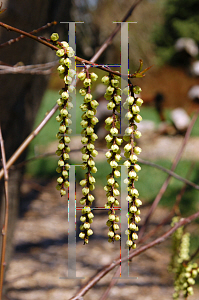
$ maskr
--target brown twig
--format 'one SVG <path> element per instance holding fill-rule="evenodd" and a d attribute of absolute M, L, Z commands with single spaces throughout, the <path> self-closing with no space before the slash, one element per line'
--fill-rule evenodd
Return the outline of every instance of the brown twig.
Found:
<path fill-rule="evenodd" d="M 16 42 L 17 42 L 25 37 L 25 35 L 21 34 L 20 36 L 14 39 L 10 39 L 10 40 L 2 44 L 0 44 L 0 48 L 10 45 Z M 46 29 L 47 28 L 57 24 L 57 23 L 58 22 L 54 21 L 50 23 L 48 23 L 45 25 L 41 27 L 30 32 L 28 33 L 33 34 L 34 34 Z"/>
<path fill-rule="evenodd" d="M 47 75 L 51 73 L 54 66 L 58 65 L 58 61 L 52 61 L 54 62 L 50 62 L 43 64 L 27 65 L 23 66 L 13 65 L 15 66 L 0 65 L 0 74 L 18 74 L 16 73 L 25 74 L 32 74 Z"/>
<path fill-rule="evenodd" d="M 120 258 L 116 258 L 113 262 L 106 266 L 90 279 L 88 281 L 76 294 L 74 297 L 70 298 L 70 300 L 78 300 L 80 297 L 85 295 L 97 282 L 113 269 L 121 263 L 133 258 L 133 257 L 137 256 L 147 250 L 163 242 L 180 227 L 185 225 L 191 222 L 197 218 L 199 217 L 199 210 L 198 212 L 192 215 L 187 218 L 183 218 L 165 233 L 164 234 L 153 241 L 143 246 L 136 250 L 131 251 L 131 252 L 128 257 Z"/>
<path fill-rule="evenodd" d="M 87 64 L 91 66 L 93 66 L 105 71 L 122 77 L 125 78 L 130 77 L 128 78 L 143 77 L 145 76 L 144 72 L 151 68 L 152 67 L 150 67 L 146 69 L 141 72 L 141 68 L 139 67 L 140 72 L 137 71 L 133 74 L 122 74 L 116 71 L 113 71 L 108 68 L 102 66 L 94 63 L 99 57 L 111 42 L 114 37 L 121 27 L 117 24 L 116 28 L 110 36 L 100 48 L 90 61 L 81 58 L 77 56 L 74 56 L 75 59 L 83 64 Z M 7 29 L 21 34 L 21 35 L 26 36 L 37 41 L 38 42 L 44 44 L 44 45 L 49 47 L 54 50 L 58 50 L 59 48 L 52 44 L 46 39 L 42 38 L 43 37 L 38 37 L 30 33 L 28 33 L 24 31 L 9 25 L 2 22 L 0 22 L 0 26 Z M 126 16 L 130 16 L 133 10 L 134 10 L 138 3 L 139 3 L 143 0 L 139 0 L 138 2 L 131 7 L 129 11 L 125 17 L 122 21 L 123 22 L 127 21 L 126 20 Z M 141 67 L 141 63 L 140 61 L 140 65 Z"/>
<path fill-rule="evenodd" d="M 1 149 L 2 161 L 4 172 L 4 181 L 5 199 L 5 212 L 4 223 L 2 231 L 2 250 L 1 257 L 0 276 L 0 300 L 2 299 L 2 291 L 4 275 L 4 271 L 6 263 L 5 260 L 6 241 L 7 236 L 8 222 L 8 213 L 9 209 L 8 194 L 8 173 L 6 167 L 6 160 L 4 144 L 1 129 L 1 125 L 0 127 L 0 139 Z"/>
<path fill-rule="evenodd" d="M 167 188 L 169 183 L 172 176 L 170 175 L 169 175 L 166 180 L 163 184 L 152 205 L 148 213 L 143 226 L 142 227 L 139 234 L 139 238 L 141 239 L 143 235 L 150 218 L 155 210 L 158 204 Z M 177 165 L 180 160 L 184 150 L 189 138 L 193 127 L 197 119 L 199 112 L 199 108 L 195 113 L 189 125 L 187 130 L 182 144 L 173 162 L 171 169 L 172 173 L 174 171 Z"/>

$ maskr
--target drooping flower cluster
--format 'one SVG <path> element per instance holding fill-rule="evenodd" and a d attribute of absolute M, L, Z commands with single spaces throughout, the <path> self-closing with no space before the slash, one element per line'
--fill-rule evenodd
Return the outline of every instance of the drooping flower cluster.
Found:
<path fill-rule="evenodd" d="M 128 229 L 126 232 L 128 239 L 126 243 L 129 248 L 136 249 L 136 241 L 138 238 L 137 232 L 138 230 L 138 224 L 141 220 L 140 216 L 140 211 L 139 207 L 143 204 L 139 198 L 138 199 L 139 195 L 138 191 L 135 187 L 135 183 L 138 179 L 137 171 L 138 172 L 142 169 L 137 163 L 138 159 L 137 155 L 139 155 L 142 151 L 140 147 L 136 146 L 136 141 L 135 143 L 134 138 L 141 138 L 141 133 L 137 129 L 137 125 L 134 123 L 139 123 L 143 118 L 139 115 L 140 109 L 139 107 L 142 105 L 143 101 L 142 99 L 134 96 L 134 94 L 139 94 L 141 90 L 138 86 L 130 86 L 130 92 L 124 104 L 124 108 L 129 109 L 125 116 L 128 121 L 128 126 L 125 131 L 124 139 L 127 143 L 124 147 L 124 156 L 128 159 L 123 163 L 128 169 L 128 178 L 125 179 L 125 183 L 127 184 L 128 188 L 128 195 L 126 199 L 128 202 Z"/>
<path fill-rule="evenodd" d="M 79 184 L 83 187 L 82 192 L 83 196 L 80 200 L 80 204 L 84 205 L 80 219 L 83 224 L 80 227 L 81 232 L 79 233 L 80 238 L 84 239 L 84 243 L 87 244 L 89 240 L 89 236 L 93 234 L 93 232 L 89 225 L 93 222 L 94 215 L 91 211 L 91 206 L 94 199 L 94 195 L 90 192 L 95 189 L 95 177 L 91 174 L 97 172 L 94 159 L 92 159 L 98 155 L 97 149 L 96 151 L 94 143 L 97 138 L 98 138 L 94 131 L 94 126 L 97 124 L 98 120 L 95 115 L 97 106 L 99 105 L 97 101 L 92 99 L 91 88 L 92 82 L 97 80 L 98 77 L 95 73 L 81 72 L 78 74 L 78 78 L 83 81 L 84 88 L 81 88 L 79 92 L 84 98 L 84 103 L 79 106 L 83 112 L 81 124 L 83 128 L 82 133 L 82 142 L 83 146 L 81 150 L 83 163 L 82 168 L 86 170 L 85 179 L 81 180 Z"/>
<path fill-rule="evenodd" d="M 64 80 L 64 87 L 59 91 L 60 97 L 57 101 L 57 103 L 59 106 L 59 114 L 55 119 L 60 123 L 59 130 L 56 136 L 59 140 L 58 148 L 56 154 L 61 157 L 58 162 L 58 166 L 56 170 L 60 175 L 57 180 L 57 188 L 60 192 L 61 196 L 63 196 L 66 194 L 66 190 L 69 186 L 68 175 L 68 171 L 70 167 L 68 163 L 70 149 L 68 145 L 70 143 L 70 139 L 69 135 L 70 135 L 72 131 L 69 127 L 72 123 L 70 119 L 71 117 L 68 111 L 73 107 L 69 93 L 73 92 L 75 88 L 72 84 L 72 79 L 75 75 L 75 70 L 70 68 L 71 64 L 71 60 L 68 58 L 74 56 L 74 52 L 67 42 L 63 41 L 64 42 L 57 42 L 59 38 L 58 33 L 53 33 L 51 36 L 51 41 L 59 48 L 56 52 L 56 56 L 60 57 L 59 64 L 60 64 L 57 69 L 59 73 L 60 78 Z"/>
<path fill-rule="evenodd" d="M 189 295 L 193 295 L 193 286 L 195 283 L 195 279 L 199 273 L 199 269 L 197 263 L 191 263 L 190 260 L 189 250 L 190 246 L 190 233 L 184 233 L 183 226 L 177 229 L 174 233 L 172 239 L 173 253 L 171 263 L 169 267 L 169 270 L 175 273 L 175 278 L 174 287 L 175 291 L 173 294 L 173 299 L 179 299 L 181 290 L 185 299 L 186 297 L 186 300 Z M 173 217 L 171 226 L 175 226 L 173 225 L 181 219 L 179 217 Z"/>
<path fill-rule="evenodd" d="M 109 209 L 109 217 L 107 223 L 106 223 L 109 228 L 108 237 L 109 237 L 108 241 L 112 242 L 120 239 L 120 235 L 116 233 L 119 228 L 118 221 L 119 223 L 119 216 L 116 215 L 114 207 L 119 206 L 119 202 L 117 198 L 120 194 L 119 189 L 119 184 L 116 179 L 120 177 L 119 164 L 120 159 L 121 161 L 121 151 L 119 146 L 121 145 L 123 140 L 116 136 L 119 134 L 120 126 L 120 116 L 116 113 L 120 113 L 120 107 L 121 97 L 120 95 L 121 91 L 118 87 L 120 77 L 110 74 L 107 76 L 103 76 L 102 81 L 107 87 L 105 97 L 109 102 L 107 105 L 108 110 L 112 110 L 112 115 L 105 120 L 106 125 L 105 127 L 110 133 L 105 137 L 109 151 L 106 153 L 107 161 L 110 165 L 112 169 L 111 173 L 107 177 L 107 184 L 104 188 L 108 200 L 105 206 L 105 208 Z"/>

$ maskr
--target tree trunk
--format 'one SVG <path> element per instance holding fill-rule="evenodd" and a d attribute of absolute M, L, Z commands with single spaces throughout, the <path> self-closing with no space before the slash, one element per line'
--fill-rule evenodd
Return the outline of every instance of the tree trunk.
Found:
<path fill-rule="evenodd" d="M 31 132 L 33 125 L 40 103 L 48 82 L 49 76 L 43 75 L 6 74 L 0 76 L 0 120 L 5 147 L 7 161 L 14 152 Z M 59 0 L 23 0 L 19 1 L 13 0 L 9 0 L 3 4 L 7 9 L 1 16 L 1 21 L 28 32 L 40 27 L 55 20 L 59 22 L 62 21 L 70 21 L 71 0 L 67 0 L 63 1 Z M 2 63 L 13 65 L 22 61 L 25 65 L 29 64 L 44 63 L 55 60 L 56 58 L 54 51 L 39 43 L 28 38 L 24 38 L 18 42 L 0 49 L 0 59 Z M 9 175 L 9 217 L 8 234 L 6 252 L 6 265 L 8 265 L 12 251 L 12 238 L 18 212 L 18 206 L 20 194 L 20 184 L 22 180 L 23 171 L 21 170 L 10 170 Z M 61 37 L 67 36 L 65 24 L 59 24 L 38 34 L 49 37 L 52 32 L 58 32 Z M 0 27 L 0 43 L 3 43 L 10 39 L 19 36 L 15 33 Z M 0 232 L 4 219 L 4 209 L 3 205 L 4 201 L 3 184 L 3 179 L 0 183 Z M 24 160 L 26 154 L 25 151 L 17 161 L 20 162 Z M 1 235 L 0 237 L 0 253 L 1 251 Z"/>

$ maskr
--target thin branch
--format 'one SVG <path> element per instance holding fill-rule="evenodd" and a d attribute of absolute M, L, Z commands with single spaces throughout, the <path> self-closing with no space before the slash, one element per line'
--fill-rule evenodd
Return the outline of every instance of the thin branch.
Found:
<path fill-rule="evenodd" d="M 49 62 L 44 64 L 40 64 L 21 66 L 14 65 L 16 66 L 14 66 L 0 65 L 0 74 L 11 74 L 9 73 L 15 74 L 19 73 L 24 74 L 32 74 L 47 75 L 51 73 L 54 66 L 58 65 L 58 61 L 52 61 L 54 62 Z"/>
<path fill-rule="evenodd" d="M 50 23 L 48 23 L 45 25 L 41 27 L 30 32 L 28 33 L 33 34 L 34 34 L 46 29 L 49 27 L 50 27 L 57 24 L 57 23 L 58 22 L 54 21 Z M 16 42 L 17 42 L 25 37 L 25 35 L 21 34 L 20 36 L 14 39 L 10 39 L 10 40 L 2 44 L 0 44 L 0 48 L 10 45 Z"/>
<path fill-rule="evenodd" d="M 172 176 L 170 175 L 169 175 L 166 180 L 163 184 L 152 205 L 148 213 L 143 226 L 142 227 L 139 234 L 139 238 L 143 238 L 142 237 L 150 219 L 158 204 L 161 199 L 167 188 L 169 183 Z M 174 171 L 177 165 L 180 160 L 184 150 L 189 138 L 193 127 L 197 119 L 199 112 L 199 108 L 195 113 L 189 125 L 187 130 L 182 144 L 173 162 L 171 169 L 172 173 Z"/>
<path fill-rule="evenodd" d="M 165 172 L 171 176 L 193 187 L 198 190 L 199 190 L 199 185 L 196 184 L 180 176 L 171 170 L 168 169 L 163 167 L 164 166 L 159 165 L 149 161 L 144 160 L 139 158 L 138 161 L 143 164 L 148 165 L 152 167 L 158 168 L 159 169 Z"/>
<path fill-rule="evenodd" d="M 6 160 L 4 144 L 1 129 L 1 125 L 0 128 L 0 139 L 1 149 L 2 161 L 4 172 L 4 181 L 5 199 L 5 212 L 4 223 L 2 231 L 2 248 L 1 257 L 0 276 L 0 300 L 2 299 L 2 291 L 4 275 L 4 271 L 6 263 L 5 260 L 6 242 L 7 237 L 8 221 L 9 202 L 8 199 L 8 173 L 6 167 Z"/>
<path fill-rule="evenodd" d="M 163 242 L 180 227 L 185 225 L 191 222 L 197 218 L 199 217 L 199 210 L 198 212 L 192 215 L 187 218 L 183 218 L 165 233 L 161 236 L 153 241 L 143 246 L 136 250 L 132 250 L 129 255 L 129 257 L 127 256 L 123 258 L 117 257 L 113 262 L 106 266 L 100 271 L 90 279 L 88 281 L 76 294 L 75 296 L 69 299 L 70 300 L 77 300 L 82 296 L 83 296 L 99 281 L 108 273 L 121 263 L 127 261 L 149 249 Z"/>

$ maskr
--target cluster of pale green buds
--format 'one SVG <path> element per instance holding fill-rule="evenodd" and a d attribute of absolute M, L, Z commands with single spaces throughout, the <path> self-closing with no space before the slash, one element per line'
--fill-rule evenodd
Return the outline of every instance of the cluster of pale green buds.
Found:
<path fill-rule="evenodd" d="M 179 299 L 180 293 L 182 291 L 184 298 L 188 299 L 186 298 L 194 294 L 193 287 L 194 283 L 195 285 L 195 279 L 198 275 L 199 271 L 199 268 L 197 263 L 192 263 L 190 262 L 186 265 L 181 264 L 180 267 L 180 271 L 181 271 L 178 275 L 177 279 L 175 282 L 175 291 L 173 295 L 173 299 Z"/>
<path fill-rule="evenodd" d="M 123 105 L 128 111 L 124 117 L 128 120 L 128 126 L 125 131 L 124 140 L 126 141 L 126 145 L 124 147 L 124 155 L 127 159 L 124 163 L 128 170 L 128 178 L 126 178 L 124 182 L 128 185 L 128 195 L 126 199 L 128 202 L 128 212 L 127 216 L 128 220 L 128 230 L 125 232 L 128 237 L 128 239 L 126 243 L 127 247 L 135 249 L 136 247 L 136 241 L 138 238 L 137 232 L 139 229 L 137 224 L 141 221 L 139 208 L 142 204 L 142 202 L 139 198 L 139 193 L 134 184 L 138 179 L 137 173 L 141 170 L 141 167 L 137 164 L 138 156 L 142 151 L 140 147 L 136 146 L 136 141 L 135 143 L 134 138 L 139 139 L 141 136 L 141 132 L 137 130 L 137 126 L 135 123 L 141 122 L 142 118 L 139 114 L 140 110 L 140 106 L 142 105 L 143 101 L 142 99 L 131 95 L 129 92 L 126 100 Z M 140 93 L 141 89 L 137 86 L 134 86 L 132 93 L 136 94 Z"/>
<path fill-rule="evenodd" d="M 173 294 L 173 299 L 179 299 L 180 295 L 180 292 L 182 292 L 184 297 L 186 300 L 189 295 L 193 295 L 193 286 L 195 283 L 195 278 L 197 277 L 199 270 L 197 263 L 192 263 L 189 261 L 190 259 L 189 251 L 190 247 L 190 233 L 184 233 L 184 226 L 180 226 L 174 233 L 172 237 L 172 243 L 173 253 L 172 260 L 170 266 L 170 270 L 175 273 L 175 278 L 174 287 L 175 291 Z M 171 226 L 173 227 L 181 218 L 175 215 L 172 220 Z"/>
<path fill-rule="evenodd" d="M 87 73 L 82 71 L 78 74 L 78 78 L 83 81 L 84 87 L 79 90 L 79 92 L 84 98 L 84 102 L 80 106 L 81 110 L 83 111 L 81 125 L 83 129 L 81 133 L 82 137 L 81 141 L 83 145 L 81 150 L 83 163 L 82 164 L 82 169 L 86 170 L 85 179 L 81 180 L 80 184 L 82 187 L 82 192 L 83 196 L 80 200 L 80 204 L 84 206 L 82 210 L 82 215 L 80 219 L 83 224 L 80 227 L 81 233 L 80 231 L 79 237 L 84 240 L 84 243 L 87 244 L 89 240 L 89 236 L 93 234 L 93 232 L 89 225 L 93 222 L 94 215 L 91 211 L 91 206 L 94 200 L 94 197 L 91 192 L 95 189 L 95 177 L 91 174 L 97 172 L 94 159 L 98 154 L 97 150 L 95 148 L 94 141 L 98 138 L 94 130 L 94 126 L 97 124 L 98 120 L 95 115 L 97 111 L 96 109 L 98 105 L 99 105 L 97 101 L 93 99 L 91 92 L 91 88 L 92 82 L 97 80 L 98 76 L 94 73 Z"/>
<path fill-rule="evenodd" d="M 68 175 L 69 177 L 68 171 L 70 167 L 68 163 L 70 149 L 68 145 L 70 143 L 70 139 L 69 135 L 70 135 L 72 131 L 69 127 L 71 124 L 71 115 L 68 111 L 74 106 L 71 102 L 71 96 L 68 94 L 74 92 L 75 88 L 72 84 L 72 79 L 75 75 L 75 70 L 70 68 L 72 62 L 69 57 L 74 56 L 74 52 L 67 42 L 64 41 L 60 43 L 57 42 L 59 38 L 58 33 L 53 33 L 51 36 L 51 41 L 60 49 L 56 51 L 56 55 L 61 58 L 59 60 L 59 65 L 57 69 L 59 73 L 59 77 L 64 80 L 64 87 L 59 91 L 60 97 L 57 101 L 59 108 L 59 114 L 55 119 L 60 123 L 59 130 L 56 136 L 59 140 L 58 148 L 56 153 L 60 158 L 58 162 L 58 166 L 56 170 L 60 175 L 57 180 L 57 188 L 60 192 L 61 196 L 63 196 L 66 194 L 66 190 L 69 186 Z"/>
<path fill-rule="evenodd" d="M 109 228 L 108 235 L 108 241 L 112 242 L 115 240 L 120 240 L 120 236 L 117 232 L 119 229 L 119 225 L 116 223 L 119 222 L 119 216 L 116 215 L 114 207 L 119 206 L 119 202 L 116 198 L 120 195 L 119 188 L 119 184 L 116 179 L 120 177 L 119 162 L 122 158 L 120 154 L 121 153 L 120 146 L 123 142 L 122 138 L 117 137 L 119 133 L 120 129 L 120 116 L 116 113 L 120 113 L 121 93 L 119 86 L 120 80 L 119 82 L 120 77 L 115 75 L 109 74 L 109 76 L 104 76 L 101 81 L 107 86 L 105 96 L 106 100 L 108 100 L 107 108 L 112 111 L 111 116 L 106 119 L 105 122 L 106 123 L 105 127 L 110 133 L 105 137 L 109 151 L 106 152 L 107 162 L 111 165 L 112 171 L 107 177 L 107 185 L 103 188 L 106 192 L 107 200 L 105 207 L 109 210 L 108 213 L 109 217 L 107 223 L 106 223 Z"/>

